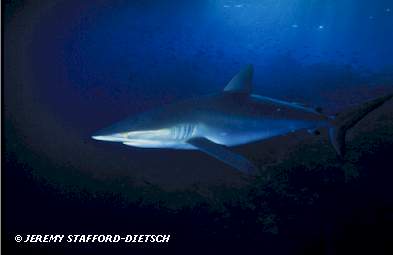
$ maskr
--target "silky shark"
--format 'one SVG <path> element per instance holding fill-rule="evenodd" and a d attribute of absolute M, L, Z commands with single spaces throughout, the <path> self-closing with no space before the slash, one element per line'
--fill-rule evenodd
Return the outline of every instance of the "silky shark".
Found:
<path fill-rule="evenodd" d="M 345 132 L 354 125 L 368 113 L 382 104 L 392 96 L 376 100 L 368 104 L 359 111 L 339 124 L 334 117 L 324 115 L 320 111 L 295 103 L 287 102 L 263 96 L 252 94 L 252 83 L 253 69 L 252 65 L 248 65 L 230 80 L 222 92 L 163 106 L 157 109 L 140 114 L 126 119 L 99 131 L 92 136 L 93 139 L 104 141 L 117 142 L 130 146 L 149 148 L 165 148 L 199 150 L 208 154 L 242 172 L 248 174 L 257 174 L 257 168 L 246 158 L 231 151 L 229 147 L 241 145 L 290 133 L 299 130 L 316 130 L 320 128 L 328 128 L 331 143 L 339 156 L 343 156 L 345 147 Z"/>

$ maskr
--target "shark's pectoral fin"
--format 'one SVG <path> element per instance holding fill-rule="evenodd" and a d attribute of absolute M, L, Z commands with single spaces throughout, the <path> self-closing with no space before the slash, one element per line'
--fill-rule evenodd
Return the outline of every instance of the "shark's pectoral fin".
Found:
<path fill-rule="evenodd" d="M 217 159 L 222 161 L 229 165 L 246 174 L 254 174 L 257 172 L 257 168 L 248 160 L 242 156 L 231 151 L 226 147 L 222 145 L 217 144 L 203 137 L 193 138 L 187 141 L 190 144 L 202 151 Z"/>

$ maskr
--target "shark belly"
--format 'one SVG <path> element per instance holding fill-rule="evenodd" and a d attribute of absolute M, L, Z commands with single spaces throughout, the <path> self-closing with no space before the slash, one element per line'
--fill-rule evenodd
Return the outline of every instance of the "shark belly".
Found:
<path fill-rule="evenodd" d="M 271 138 L 272 137 L 283 135 L 303 129 L 314 128 L 318 127 L 319 123 L 304 121 L 285 120 L 275 119 L 243 119 L 229 118 L 228 120 L 220 123 L 213 123 L 201 125 L 200 132 L 206 138 L 218 144 L 229 146 L 235 146 L 249 143 Z"/>

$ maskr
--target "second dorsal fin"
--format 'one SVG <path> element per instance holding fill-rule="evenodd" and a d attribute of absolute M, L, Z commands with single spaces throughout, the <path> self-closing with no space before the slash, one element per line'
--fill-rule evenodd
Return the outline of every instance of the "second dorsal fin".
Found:
<path fill-rule="evenodd" d="M 250 94 L 252 90 L 253 67 L 250 63 L 249 64 L 231 79 L 231 80 L 224 89 L 225 92 L 230 92 L 239 93 Z"/>

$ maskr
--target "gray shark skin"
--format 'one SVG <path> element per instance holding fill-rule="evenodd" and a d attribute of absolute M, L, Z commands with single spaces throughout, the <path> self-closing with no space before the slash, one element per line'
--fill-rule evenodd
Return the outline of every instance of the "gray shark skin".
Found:
<path fill-rule="evenodd" d="M 342 154 L 344 143 L 341 136 L 345 131 L 338 128 L 337 124 L 333 122 L 331 117 L 326 116 L 314 110 L 295 103 L 291 103 L 257 95 L 251 94 L 253 67 L 249 65 L 241 71 L 228 83 L 223 92 L 172 104 L 128 118 L 98 132 L 93 135 L 93 139 L 120 143 L 131 146 L 149 148 L 194 149 L 202 151 L 230 165 L 241 172 L 248 174 L 254 174 L 258 171 L 251 162 L 242 156 L 231 152 L 228 147 L 245 144 L 304 129 L 313 130 L 323 127 L 330 128 L 330 137 L 338 155 Z"/>

